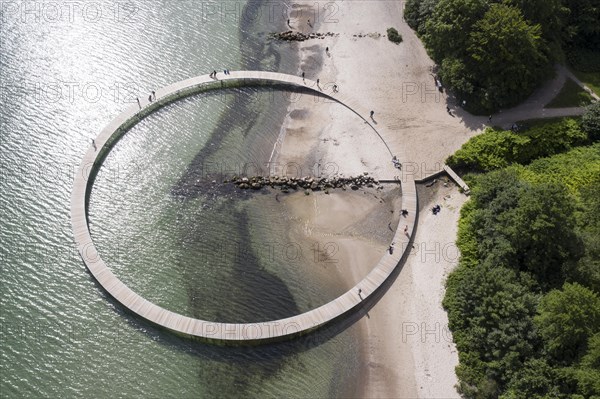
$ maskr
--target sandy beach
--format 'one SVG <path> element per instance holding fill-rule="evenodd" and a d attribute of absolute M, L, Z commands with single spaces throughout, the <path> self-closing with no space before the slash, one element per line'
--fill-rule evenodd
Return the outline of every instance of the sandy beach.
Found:
<path fill-rule="evenodd" d="M 304 32 L 334 33 L 324 39 L 313 39 L 289 45 L 297 46 L 301 59 L 301 71 L 310 79 L 319 79 L 325 90 L 335 85 L 374 111 L 374 124 L 392 151 L 404 165 L 404 172 L 419 178 L 430 175 L 442 168 L 445 159 L 482 128 L 481 119 L 466 114 L 435 88 L 432 73 L 433 64 L 419 40 L 402 19 L 402 2 L 335 2 L 335 18 L 312 18 L 310 27 L 307 20 L 315 12 L 303 3 L 296 4 L 290 23 L 293 30 Z M 468 199 L 444 177 L 430 187 L 419 186 L 419 219 L 413 247 L 401 272 L 389 290 L 370 312 L 353 327 L 360 330 L 362 344 L 360 390 L 354 393 L 355 397 L 432 398 L 460 397 L 454 387 L 457 381 L 454 369 L 458 363 L 458 357 L 447 324 L 447 316 L 441 304 L 446 276 L 457 265 L 458 255 L 455 243 L 460 206 Z M 302 165 L 302 170 L 332 174 L 354 175 L 366 172 L 380 179 L 386 172 L 391 155 L 379 138 L 345 108 L 320 102 L 311 96 L 303 96 L 291 104 L 284 127 L 284 139 L 276 161 L 283 165 L 290 163 Z M 376 202 L 362 194 L 334 200 L 334 193 L 325 202 L 321 194 L 309 198 L 290 198 L 288 202 L 298 221 L 297 238 L 335 236 L 345 268 L 330 276 L 331 280 L 340 279 L 350 288 L 375 265 L 389 244 L 385 234 L 373 235 L 369 232 L 382 230 L 372 226 L 358 233 L 351 227 L 366 225 L 369 220 L 395 229 L 398 224 L 397 205 L 390 204 L 387 222 L 385 216 L 373 216 Z M 395 27 L 405 39 L 398 46 L 385 37 L 387 27 Z M 352 217 L 352 221 L 329 216 L 338 212 Z M 443 211 L 433 216 L 430 208 L 438 203 Z M 451 107 L 453 115 L 447 114 L 446 105 Z M 392 201 L 388 189 L 387 200 Z"/>

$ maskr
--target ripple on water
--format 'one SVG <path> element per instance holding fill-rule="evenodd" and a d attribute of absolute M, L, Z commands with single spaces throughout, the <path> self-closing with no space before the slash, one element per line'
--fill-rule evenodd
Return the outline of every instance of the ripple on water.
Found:
<path fill-rule="evenodd" d="M 280 57 L 281 65 L 262 61 L 263 54 L 284 53 L 253 32 L 276 30 L 259 19 L 253 27 L 247 20 L 241 34 L 236 20 L 217 18 L 202 20 L 202 3 L 190 1 L 149 2 L 132 0 L 138 11 L 129 22 L 110 18 L 109 4 L 101 2 L 107 17 L 91 22 L 76 14 L 74 20 L 53 24 L 45 20 L 24 23 L 14 18 L 0 24 L 2 98 L 0 144 L 0 376 L 0 390 L 6 397 L 107 397 L 117 395 L 136 397 L 164 396 L 176 391 L 180 397 L 224 396 L 326 396 L 350 379 L 335 379 L 334 364 L 345 364 L 352 371 L 351 335 L 339 336 L 315 346 L 299 343 L 248 350 L 214 348 L 174 337 L 127 314 L 98 287 L 74 250 L 69 213 L 72 176 L 92 138 L 130 103 L 159 87 L 224 66 L 234 70 L 242 65 L 294 73 L 297 67 L 289 56 Z M 207 203 L 199 199 L 181 201 L 173 197 L 170 191 L 217 124 L 225 106 L 212 104 L 212 109 L 187 107 L 183 101 L 173 107 L 182 110 L 175 119 L 168 109 L 153 116 L 156 131 L 141 123 L 114 150 L 91 198 L 91 227 L 115 272 L 140 283 L 139 292 L 156 293 L 155 301 L 192 310 L 190 295 L 207 283 L 199 279 L 185 281 L 202 262 L 195 256 L 211 249 L 194 249 L 199 237 L 206 232 L 225 228 L 231 221 L 224 207 L 222 227 L 203 224 L 212 220 L 199 213 Z M 146 281 L 135 274 L 155 270 Z M 244 154 L 224 152 L 231 160 Z M 101 92 L 95 98 L 93 88 Z"/>

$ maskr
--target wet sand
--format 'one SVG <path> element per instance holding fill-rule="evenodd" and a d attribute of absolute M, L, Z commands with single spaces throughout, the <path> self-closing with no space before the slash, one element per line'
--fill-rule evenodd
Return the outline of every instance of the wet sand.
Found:
<path fill-rule="evenodd" d="M 309 79 L 319 79 L 324 90 L 330 90 L 334 84 L 374 111 L 374 125 L 404 166 L 404 173 L 411 173 L 417 178 L 432 174 L 442 167 L 446 158 L 482 129 L 477 119 L 456 108 L 434 85 L 432 74 L 433 65 L 421 43 L 402 19 L 402 2 L 336 2 L 335 22 L 325 18 L 309 27 L 305 18 L 311 10 L 304 10 L 302 18 L 291 18 L 291 28 L 304 32 L 332 32 L 336 36 L 289 44 L 297 47 L 301 60 L 299 75 L 303 71 Z M 420 212 L 414 247 L 395 281 L 380 301 L 354 327 L 361 335 L 359 391 L 352 394 L 357 397 L 432 398 L 457 397 L 455 368 L 458 359 L 447 324 L 447 316 L 441 305 L 446 276 L 458 263 L 455 242 L 460 206 L 468 199 L 452 184 L 440 180 L 433 187 L 419 187 Z M 299 164 L 304 174 L 330 174 L 357 175 L 365 171 L 378 178 L 383 177 L 391 154 L 377 136 L 356 116 L 343 107 L 326 104 L 310 96 L 304 96 L 292 102 L 284 126 L 283 141 L 276 160 L 280 165 Z M 383 234 L 375 237 L 373 232 L 387 230 L 389 222 L 394 230 L 398 223 L 397 213 L 375 216 L 377 209 L 365 193 L 327 197 L 319 195 L 289 197 L 289 207 L 297 222 L 292 234 L 298 239 L 326 240 L 335 237 L 343 267 L 336 265 L 328 268 L 324 276 L 342 287 L 350 287 L 376 264 L 391 241 Z M 384 38 L 386 27 L 397 27 L 404 40 L 399 46 Z M 441 204 L 442 212 L 435 217 L 430 210 L 433 204 Z M 451 117 L 446 110 L 447 103 L 454 111 Z M 359 233 L 354 230 L 370 224 Z M 400 200 L 401 195 L 397 189 L 394 195 Z M 296 9 L 307 8 L 300 3 Z"/>

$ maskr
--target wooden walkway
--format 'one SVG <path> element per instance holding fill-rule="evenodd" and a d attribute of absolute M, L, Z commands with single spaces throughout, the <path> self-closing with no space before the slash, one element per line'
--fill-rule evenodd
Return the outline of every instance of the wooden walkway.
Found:
<path fill-rule="evenodd" d="M 463 191 L 466 195 L 470 195 L 470 189 L 466 183 L 455 173 L 448 165 L 444 165 L 443 170 L 450 176 Z"/>
<path fill-rule="evenodd" d="M 259 343 L 288 338 L 318 328 L 358 307 L 362 301 L 373 294 L 386 280 L 398 265 L 408 247 L 415 227 L 417 211 L 417 195 L 414 180 L 402 181 L 402 208 L 409 210 L 408 216 L 401 220 L 393 240 L 394 251 L 384 253 L 377 264 L 367 276 L 347 292 L 328 303 L 310 311 L 284 319 L 254 323 L 218 323 L 187 317 L 155 305 L 133 291 L 116 277 L 102 259 L 92 240 L 87 220 L 87 201 L 93 179 L 87 178 L 101 166 L 103 155 L 110 150 L 112 143 L 146 115 L 175 100 L 211 88 L 220 81 L 234 81 L 242 86 L 246 82 L 263 82 L 267 84 L 282 84 L 306 88 L 347 107 L 363 119 L 381 137 L 368 118 L 369 110 L 349 98 L 330 90 L 326 93 L 314 82 L 300 77 L 279 73 L 256 71 L 232 71 L 229 75 L 217 74 L 217 80 L 205 75 L 185 80 L 156 90 L 156 100 L 140 99 L 142 104 L 130 106 L 106 126 L 95 140 L 95 144 L 89 147 L 75 176 L 71 204 L 71 215 L 75 244 L 86 266 L 101 286 L 120 303 L 134 313 L 151 322 L 178 333 L 211 341 L 238 343 Z"/>

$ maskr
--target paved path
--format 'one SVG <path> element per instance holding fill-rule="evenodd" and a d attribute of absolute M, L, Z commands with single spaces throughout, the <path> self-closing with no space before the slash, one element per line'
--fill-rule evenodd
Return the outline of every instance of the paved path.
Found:
<path fill-rule="evenodd" d="M 538 119 L 545 119 L 561 117 L 578 116 L 582 115 L 585 110 L 581 107 L 574 107 L 570 108 L 550 108 L 515 110 L 505 114 L 497 114 L 493 116 L 492 125 L 500 126 L 504 129 L 509 130 L 514 122 Z"/>
<path fill-rule="evenodd" d="M 197 337 L 212 341 L 257 343 L 287 338 L 319 327 L 359 307 L 362 301 L 370 296 L 385 282 L 402 260 L 415 228 L 417 211 L 417 196 L 415 183 L 410 176 L 402 180 L 402 208 L 409 210 L 408 216 L 401 221 L 395 234 L 392 245 L 395 250 L 386 252 L 368 275 L 343 295 L 320 307 L 285 319 L 253 323 L 217 323 L 183 316 L 153 304 L 133 291 L 116 277 L 102 259 L 93 243 L 88 225 L 87 212 L 87 200 L 94 179 L 87 179 L 93 171 L 101 167 L 103 157 L 117 138 L 126 133 L 129 128 L 152 112 L 173 101 L 218 85 L 226 86 L 222 81 L 230 81 L 240 84 L 258 81 L 304 87 L 330 101 L 335 101 L 347 107 L 360 117 L 381 137 L 368 119 L 369 110 L 354 100 L 333 92 L 328 87 L 319 87 L 315 82 L 295 76 L 271 72 L 251 71 L 237 71 L 226 75 L 219 73 L 216 80 L 206 75 L 182 81 L 156 90 L 156 100 L 141 99 L 139 103 L 129 107 L 106 126 L 88 149 L 75 176 L 71 204 L 71 218 L 76 246 L 87 268 L 107 292 L 130 311 L 151 322 L 173 331 L 189 336 Z M 391 150 L 390 159 L 383 161 L 391 165 Z"/>
<path fill-rule="evenodd" d="M 598 96 L 594 93 L 578 79 L 565 66 L 556 64 L 555 68 L 556 72 L 555 78 L 550 81 L 533 93 L 529 98 L 519 105 L 510 109 L 503 110 L 493 115 L 492 121 L 491 125 L 500 126 L 505 129 L 510 129 L 513 123 L 530 119 L 539 119 L 559 117 L 576 116 L 582 115 L 585 111 L 585 107 L 557 108 L 545 108 L 545 105 L 549 103 L 558 95 L 568 78 L 572 79 L 581 87 L 592 94 L 595 99 L 599 100 Z"/>

